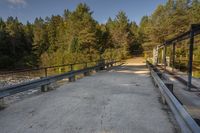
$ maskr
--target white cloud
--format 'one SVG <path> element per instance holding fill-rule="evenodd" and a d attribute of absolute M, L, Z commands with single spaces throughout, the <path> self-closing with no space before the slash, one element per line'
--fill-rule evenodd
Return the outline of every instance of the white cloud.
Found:
<path fill-rule="evenodd" d="M 20 5 L 25 6 L 27 4 L 26 0 L 7 0 L 10 4 L 15 5 Z"/>

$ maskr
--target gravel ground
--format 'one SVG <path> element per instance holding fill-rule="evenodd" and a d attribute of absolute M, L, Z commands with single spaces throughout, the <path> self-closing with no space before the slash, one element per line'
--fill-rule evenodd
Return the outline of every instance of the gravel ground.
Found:
<path fill-rule="evenodd" d="M 25 76 L 18 78 L 20 77 L 14 77 L 14 78 L 11 76 L 7 76 L 9 77 L 0 77 L 0 89 L 4 87 L 6 87 L 12 85 L 18 84 L 24 82 L 32 81 L 33 80 L 39 79 L 41 77 L 33 77 Z"/>
<path fill-rule="evenodd" d="M 91 76 L 80 79 L 73 83 L 63 85 L 55 90 L 37 95 L 33 97 L 27 98 L 10 105 L 10 106 L 5 109 L 0 111 L 0 132 L 3 133 L 134 133 L 169 133 L 176 132 L 174 125 L 171 121 L 169 114 L 165 110 L 163 106 L 159 101 L 159 95 L 158 90 L 153 85 L 148 70 L 143 63 L 136 59 L 137 60 L 128 60 L 124 66 L 118 67 L 109 71 L 103 71 Z"/>
<path fill-rule="evenodd" d="M 41 78 L 39 77 L 34 77 L 24 76 L 19 78 L 15 77 L 13 79 L 13 76 L 7 76 L 9 77 L 4 78 L 6 77 L 0 77 L 0 90 L 5 87 L 12 85 L 18 84 L 20 83 L 27 82 Z M 31 89 L 27 91 L 22 92 L 15 95 L 14 95 L 4 98 L 5 104 L 8 105 L 22 100 L 23 99 L 27 98 L 28 97 L 35 96 L 33 95 L 38 94 L 40 93 L 40 89 L 36 88 L 37 89 Z"/>

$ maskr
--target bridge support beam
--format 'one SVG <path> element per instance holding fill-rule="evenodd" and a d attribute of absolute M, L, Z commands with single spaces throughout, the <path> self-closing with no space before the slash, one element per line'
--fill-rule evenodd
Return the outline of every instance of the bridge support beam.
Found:
<path fill-rule="evenodd" d="M 190 33 L 190 41 L 189 50 L 189 54 L 188 69 L 188 81 L 187 88 L 189 92 L 191 90 L 192 80 L 192 73 L 193 59 L 193 53 L 194 39 L 194 30 L 193 32 L 194 26 L 192 25 Z"/>
<path fill-rule="evenodd" d="M 175 53 L 176 49 L 175 44 L 177 43 L 173 43 L 172 48 L 172 72 L 174 72 L 175 66 Z"/>
<path fill-rule="evenodd" d="M 163 51 L 163 62 L 165 72 L 166 70 L 166 64 L 167 66 L 166 59 L 166 52 L 167 48 L 164 44 Z"/>
<path fill-rule="evenodd" d="M 155 67 L 158 63 L 158 46 L 154 48 L 153 51 L 153 65 L 155 65 Z"/>

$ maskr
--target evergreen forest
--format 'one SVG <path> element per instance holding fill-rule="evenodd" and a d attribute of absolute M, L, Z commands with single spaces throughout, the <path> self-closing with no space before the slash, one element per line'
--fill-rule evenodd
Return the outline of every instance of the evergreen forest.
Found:
<path fill-rule="evenodd" d="M 108 18 L 107 22 L 103 24 L 96 21 L 93 17 L 93 11 L 84 3 L 79 4 L 73 12 L 67 9 L 60 15 L 52 15 L 51 17 L 41 18 L 35 18 L 35 21 L 31 23 L 29 21 L 25 24 L 21 22 L 17 17 L 9 17 L 5 20 L 0 17 L 0 69 L 7 69 L 26 68 L 48 66 L 58 65 L 71 63 L 95 61 L 101 58 L 108 59 L 124 59 L 128 57 L 133 56 L 136 54 L 141 54 L 152 50 L 154 46 L 161 44 L 165 41 L 189 30 L 191 24 L 200 23 L 200 0 L 169 0 L 164 4 L 158 6 L 150 16 L 144 16 L 141 20 L 140 24 L 136 24 L 136 22 L 130 20 L 124 11 L 119 11 L 115 18 Z M 200 61 L 200 45 L 195 47 L 196 51 L 194 50 L 195 58 Z M 186 50 L 182 48 L 177 49 L 177 55 L 187 55 Z"/>

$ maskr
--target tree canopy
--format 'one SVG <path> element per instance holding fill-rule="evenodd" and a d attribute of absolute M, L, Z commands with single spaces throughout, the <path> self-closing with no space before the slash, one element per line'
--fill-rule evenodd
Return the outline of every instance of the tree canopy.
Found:
<path fill-rule="evenodd" d="M 144 16 L 141 20 L 140 24 L 138 25 L 133 21 L 129 20 L 125 12 L 119 11 L 115 18 L 109 18 L 105 24 L 98 23 L 92 16 L 93 13 L 87 5 L 83 3 L 79 4 L 74 11 L 64 10 L 63 15 L 52 15 L 51 17 L 41 18 L 36 18 L 34 22 L 23 24 L 16 18 L 12 17 L 8 17 L 6 21 L 0 18 L 0 69 L 9 69 L 30 67 L 56 65 L 79 62 L 97 60 L 101 58 L 110 59 L 122 59 L 134 54 L 136 50 L 141 53 L 144 50 L 151 50 L 156 45 L 163 43 L 164 41 L 188 30 L 190 25 L 194 23 L 200 23 L 200 0 L 168 0 L 165 4 L 159 5 L 153 13 L 149 16 Z"/>
<path fill-rule="evenodd" d="M 200 1 L 198 0 L 168 0 L 166 4 L 158 6 L 151 16 L 144 16 L 140 24 L 140 30 L 143 34 L 143 47 L 147 49 L 162 43 L 166 40 L 170 39 L 176 36 L 189 30 L 189 29 L 192 23 L 193 24 L 200 23 Z"/>
<path fill-rule="evenodd" d="M 97 60 L 101 58 L 125 58 L 126 56 L 131 54 L 131 49 L 137 49 L 141 46 L 131 47 L 134 45 L 140 45 L 139 41 L 137 41 L 138 31 L 138 27 L 135 22 L 130 22 L 128 18 L 124 12 L 120 11 L 114 20 L 110 20 L 105 24 L 99 24 L 92 16 L 93 13 L 87 5 L 82 3 L 76 7 L 75 11 L 65 10 L 62 16 L 58 15 L 53 15 L 44 19 L 40 18 L 35 19 L 34 23 L 23 24 L 16 18 L 10 17 L 5 21 L 2 19 L 0 19 L 0 69 L 16 68 L 20 68 L 38 66 L 45 66 L 79 62 Z"/>

